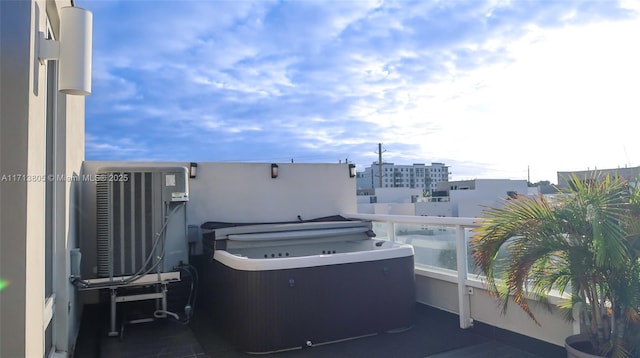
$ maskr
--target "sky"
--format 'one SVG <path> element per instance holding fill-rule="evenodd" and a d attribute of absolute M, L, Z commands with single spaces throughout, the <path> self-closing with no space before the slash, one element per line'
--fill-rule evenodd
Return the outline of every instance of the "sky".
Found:
<path fill-rule="evenodd" d="M 547 180 L 557 183 L 557 171 L 615 168 L 640 165 L 640 1 L 576 0 L 379 1 L 258 1 L 76 0 L 75 5 L 93 11 L 93 65 L 92 94 L 86 98 L 86 160 L 338 163 L 347 160 L 361 171 L 378 159 L 378 142 L 383 144 L 383 161 L 402 164 L 442 162 L 450 166 L 451 181 L 478 178 Z"/>

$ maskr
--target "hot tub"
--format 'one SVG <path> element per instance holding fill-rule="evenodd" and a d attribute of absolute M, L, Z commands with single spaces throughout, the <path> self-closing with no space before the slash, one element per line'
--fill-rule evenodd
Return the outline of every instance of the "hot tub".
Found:
<path fill-rule="evenodd" d="M 212 318 L 221 330 L 239 350 L 252 353 L 266 353 L 328 343 L 411 327 L 415 303 L 413 247 L 407 245 L 375 239 L 369 222 L 341 220 L 337 221 L 231 226 L 216 228 L 206 224 L 202 227 L 210 232 L 205 236 L 215 248 L 206 275 L 208 296 L 213 303 Z"/>

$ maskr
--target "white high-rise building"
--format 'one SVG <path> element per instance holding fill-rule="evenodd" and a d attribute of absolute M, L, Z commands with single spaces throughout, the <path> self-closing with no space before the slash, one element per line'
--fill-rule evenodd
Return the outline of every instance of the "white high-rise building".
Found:
<path fill-rule="evenodd" d="M 382 163 L 382 176 L 380 176 L 380 167 L 378 162 L 373 162 L 371 167 L 366 167 L 364 171 L 357 173 L 357 187 L 359 190 L 376 188 L 416 188 L 421 189 L 425 192 L 430 193 L 437 189 L 438 183 L 444 182 L 448 182 L 449 176 L 449 167 L 442 163 L 431 163 L 431 165 L 426 165 L 422 163 L 415 163 L 411 165 L 396 165 L 393 163 Z"/>

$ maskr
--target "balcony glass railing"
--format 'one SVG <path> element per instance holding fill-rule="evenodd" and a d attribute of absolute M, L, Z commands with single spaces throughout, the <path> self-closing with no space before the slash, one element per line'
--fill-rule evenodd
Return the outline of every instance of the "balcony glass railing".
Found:
<path fill-rule="evenodd" d="M 345 216 L 356 219 L 369 220 L 373 222 L 373 229 L 378 238 L 410 244 L 414 247 L 416 272 L 436 273 L 440 275 L 448 275 L 458 286 L 458 296 L 460 319 L 460 327 L 468 328 L 472 321 L 469 310 L 469 301 L 467 295 L 469 272 L 474 272 L 473 261 L 469 259 L 470 255 L 468 247 L 469 240 L 472 235 L 472 229 L 478 226 L 477 221 L 481 219 L 469 218 L 389 215 L 366 214 L 349 214 Z M 473 278 L 477 277 L 472 274 Z"/>
<path fill-rule="evenodd" d="M 469 240 L 473 234 L 472 229 L 477 226 L 477 218 L 463 218 L 416 216 L 387 215 L 369 214 L 355 214 L 348 217 L 369 220 L 373 222 L 373 228 L 377 238 L 410 244 L 414 247 L 415 255 L 415 263 L 417 268 L 441 270 L 447 270 L 455 274 L 457 270 L 457 246 L 462 244 L 466 252 L 464 263 L 469 273 L 475 271 L 468 247 Z M 464 242 L 458 243 L 458 238 Z M 462 236 L 458 237 L 460 231 Z"/>
<path fill-rule="evenodd" d="M 544 331 L 532 327 L 520 329 L 512 326 L 509 320 L 494 322 L 496 317 L 501 317 L 499 310 L 487 315 L 492 309 L 487 307 L 478 312 L 478 306 L 486 303 L 474 299 L 473 289 L 485 289 L 482 276 L 478 275 L 470 253 L 469 242 L 473 234 L 472 230 L 478 226 L 482 219 L 475 218 L 413 216 L 367 214 L 347 214 L 349 218 L 372 221 L 377 238 L 410 244 L 414 247 L 415 271 L 416 275 L 432 280 L 445 281 L 457 285 L 457 304 L 461 329 L 472 327 L 471 301 L 473 298 L 476 315 L 486 315 L 478 319 L 493 322 L 498 326 L 503 326 L 522 334 L 530 334 L 536 329 L 536 334 L 532 337 L 561 345 L 554 333 L 547 336 L 547 332 L 562 332 L 575 334 L 580 332 L 579 323 L 569 324 L 560 315 L 544 311 L 547 322 Z M 548 297 L 550 303 L 558 303 L 569 297 L 552 289 Z M 526 322 L 520 322 L 519 326 L 525 326 Z"/>

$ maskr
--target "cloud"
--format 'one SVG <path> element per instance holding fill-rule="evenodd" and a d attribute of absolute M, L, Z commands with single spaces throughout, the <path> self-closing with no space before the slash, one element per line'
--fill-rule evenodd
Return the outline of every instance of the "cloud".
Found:
<path fill-rule="evenodd" d="M 455 172 L 478 176 L 521 176 L 526 163 L 557 170 L 567 170 L 562 148 L 564 142 L 579 147 L 579 140 L 598 141 L 598 134 L 616 135 L 617 129 L 639 114 L 633 105 L 638 59 L 630 42 L 638 31 L 638 9 L 629 4 L 606 2 L 473 1 L 469 2 L 346 1 L 256 2 L 159 1 L 150 6 L 148 2 L 132 1 L 85 3 L 78 4 L 94 10 L 94 92 L 87 100 L 87 159 L 159 158 L 163 160 L 260 161 L 282 160 L 333 161 L 348 157 L 362 168 L 377 159 L 376 144 L 383 141 L 389 150 L 384 159 L 401 163 L 439 161 L 462 166 Z M 591 160 L 609 164 L 616 151 L 604 155 L 585 147 L 585 156 L 575 165 L 583 165 Z M 637 148 L 626 132 L 619 139 L 630 154 Z M 602 121 L 595 125 L 585 125 L 586 120 Z"/>

